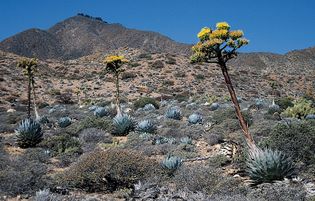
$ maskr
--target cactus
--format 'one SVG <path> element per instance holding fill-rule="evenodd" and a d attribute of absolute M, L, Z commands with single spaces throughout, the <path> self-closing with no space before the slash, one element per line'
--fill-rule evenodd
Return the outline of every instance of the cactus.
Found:
<path fill-rule="evenodd" d="M 59 127 L 64 128 L 70 125 L 71 123 L 71 118 L 67 117 L 61 117 L 58 121 L 58 123 Z"/>
<path fill-rule="evenodd" d="M 192 145 L 192 139 L 189 137 L 185 137 L 181 138 L 180 142 L 183 144 L 190 145 Z"/>
<path fill-rule="evenodd" d="M 194 113 L 190 115 L 188 119 L 188 122 L 192 124 L 202 123 L 203 119 L 201 115 L 196 113 Z"/>
<path fill-rule="evenodd" d="M 148 120 L 144 120 L 142 121 L 138 124 L 136 129 L 138 132 L 145 133 L 154 133 L 156 130 L 157 129 L 155 125 L 152 121 Z"/>
<path fill-rule="evenodd" d="M 166 117 L 171 119 L 180 120 L 181 118 L 181 112 L 179 108 L 175 107 L 172 107 L 168 109 L 165 114 Z"/>
<path fill-rule="evenodd" d="M 262 150 L 258 149 L 250 152 L 247 161 L 247 173 L 253 181 L 255 185 L 256 184 L 267 182 L 272 182 L 276 180 L 282 180 L 286 177 L 292 176 L 294 172 L 294 167 L 293 163 L 290 158 L 286 157 L 282 152 L 278 151 L 274 151 L 270 149 L 266 149 Z"/>
<path fill-rule="evenodd" d="M 33 119 L 28 118 L 23 120 L 22 121 L 16 130 L 15 130 L 17 141 L 18 146 L 22 148 L 34 147 L 40 142 L 41 142 L 43 134 L 41 128 L 40 124 L 33 120 Z"/>
<path fill-rule="evenodd" d="M 98 117 L 102 117 L 108 115 L 109 113 L 107 109 L 103 107 L 97 107 L 94 111 L 94 113 L 93 114 Z"/>
<path fill-rule="evenodd" d="M 174 171 L 178 169 L 182 164 L 182 160 L 181 158 L 176 156 L 172 156 L 168 155 L 167 157 L 163 159 L 161 164 L 163 168 L 168 169 L 166 170 Z"/>
<path fill-rule="evenodd" d="M 125 114 L 119 114 L 121 115 L 117 115 L 113 120 L 114 129 L 113 132 L 114 135 L 124 136 L 128 134 L 130 131 L 134 130 L 135 126 L 135 122 L 134 121 L 129 115 Z"/>
<path fill-rule="evenodd" d="M 304 99 L 300 99 L 296 101 L 295 101 L 293 107 L 289 107 L 282 113 L 284 116 L 297 118 L 302 119 L 303 119 L 309 114 L 314 114 L 315 112 L 315 108 L 313 107 L 312 106 L 312 101 L 311 101 Z"/>

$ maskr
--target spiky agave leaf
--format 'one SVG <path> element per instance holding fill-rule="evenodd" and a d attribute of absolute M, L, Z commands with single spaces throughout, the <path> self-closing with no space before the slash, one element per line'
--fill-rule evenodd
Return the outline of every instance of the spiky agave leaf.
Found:
<path fill-rule="evenodd" d="M 58 121 L 58 123 L 59 127 L 64 128 L 70 125 L 71 123 L 71 118 L 67 117 L 61 117 Z"/>
<path fill-rule="evenodd" d="M 138 124 L 136 129 L 138 132 L 145 133 L 154 133 L 156 130 L 157 129 L 154 123 L 150 120 L 144 120 L 139 123 Z"/>
<path fill-rule="evenodd" d="M 197 113 L 194 113 L 190 115 L 188 119 L 188 122 L 192 124 L 195 124 L 200 123 L 204 120 L 203 119 L 201 115 Z"/>
<path fill-rule="evenodd" d="M 281 152 L 276 150 L 274 151 L 270 149 L 266 149 L 262 150 L 261 149 L 257 149 L 249 152 L 247 163 L 247 172 L 248 174 L 255 184 L 264 183 L 268 183 L 272 182 L 276 180 L 282 180 L 286 177 L 291 177 L 294 172 L 294 165 L 290 158 Z"/>
<path fill-rule="evenodd" d="M 135 126 L 135 122 L 134 121 L 129 115 L 125 114 L 119 114 L 113 119 L 113 123 L 114 127 L 113 134 L 116 135 L 124 136 L 128 134 L 130 131 L 134 130 Z"/>
<path fill-rule="evenodd" d="M 98 107 L 93 111 L 95 112 L 93 112 L 95 116 L 100 117 L 102 117 L 108 115 L 109 113 L 108 109 L 103 107 Z"/>
<path fill-rule="evenodd" d="M 168 109 L 165 114 L 166 117 L 172 119 L 180 120 L 181 118 L 181 112 L 179 108 L 177 107 L 172 107 Z"/>
<path fill-rule="evenodd" d="M 34 147 L 40 142 L 41 142 L 43 134 L 41 128 L 40 124 L 32 119 L 31 118 L 27 118 L 27 119 L 22 120 L 18 127 L 15 131 L 18 146 L 22 148 Z"/>
<path fill-rule="evenodd" d="M 180 157 L 168 155 L 169 156 L 165 156 L 167 157 L 163 159 L 161 164 L 163 168 L 173 171 L 179 168 L 182 164 L 182 159 Z"/>

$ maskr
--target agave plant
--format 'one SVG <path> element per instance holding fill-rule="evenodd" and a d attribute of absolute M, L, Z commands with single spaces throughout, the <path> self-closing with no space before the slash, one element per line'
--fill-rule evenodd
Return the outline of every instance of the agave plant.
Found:
<path fill-rule="evenodd" d="M 163 159 L 161 164 L 163 168 L 168 169 L 166 170 L 174 171 L 179 168 L 182 164 L 182 159 L 180 157 L 168 155 L 167 157 Z"/>
<path fill-rule="evenodd" d="M 98 117 L 102 117 L 108 115 L 109 113 L 107 109 L 103 107 L 97 107 L 94 111 L 94 115 Z"/>
<path fill-rule="evenodd" d="M 202 123 L 203 119 L 201 115 L 196 113 L 191 114 L 188 118 L 188 122 L 192 124 Z"/>
<path fill-rule="evenodd" d="M 61 117 L 58 121 L 58 123 L 59 127 L 64 128 L 70 125 L 71 123 L 71 118 L 67 117 Z"/>
<path fill-rule="evenodd" d="M 128 134 L 130 131 L 134 130 L 135 126 L 135 122 L 134 121 L 129 115 L 125 114 L 119 114 L 113 119 L 113 123 L 114 127 L 113 134 L 116 135 L 124 136 Z"/>
<path fill-rule="evenodd" d="M 166 117 L 171 119 L 180 120 L 181 118 L 181 112 L 179 108 L 177 107 L 172 107 L 168 109 L 165 114 Z"/>
<path fill-rule="evenodd" d="M 17 143 L 19 147 L 23 148 L 34 147 L 40 142 L 41 142 L 43 134 L 41 128 L 40 124 L 32 119 L 31 118 L 27 118 L 27 119 L 22 120 L 18 127 L 15 131 L 17 139 Z"/>
<path fill-rule="evenodd" d="M 180 139 L 180 141 L 182 144 L 191 145 L 192 143 L 192 139 L 189 137 L 184 137 Z"/>
<path fill-rule="evenodd" d="M 153 145 L 157 145 L 169 143 L 167 144 L 176 144 L 176 139 L 174 138 L 170 138 L 158 136 L 154 138 L 152 142 Z"/>
<path fill-rule="evenodd" d="M 150 120 L 144 120 L 139 123 L 138 124 L 136 129 L 138 132 L 145 133 L 154 133 L 156 130 L 157 129 L 154 123 Z"/>
<path fill-rule="evenodd" d="M 276 180 L 282 180 L 286 177 L 291 177 L 294 172 L 294 167 L 293 163 L 290 158 L 289 158 L 280 151 L 274 151 L 270 149 L 265 149 L 263 150 L 259 149 L 253 150 L 255 151 L 250 151 L 248 156 L 247 163 L 247 172 L 250 177 L 256 185 L 257 184 L 267 182 L 272 182 Z"/>

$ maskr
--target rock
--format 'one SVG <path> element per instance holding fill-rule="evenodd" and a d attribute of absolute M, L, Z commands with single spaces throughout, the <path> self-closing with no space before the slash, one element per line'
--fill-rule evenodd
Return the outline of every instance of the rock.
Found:
<path fill-rule="evenodd" d="M 216 110 L 221 106 L 217 103 L 212 103 L 210 107 L 211 112 L 212 111 Z"/>
<path fill-rule="evenodd" d="M 11 108 L 12 109 L 8 109 L 7 112 L 10 113 L 16 112 L 16 110 Z"/>

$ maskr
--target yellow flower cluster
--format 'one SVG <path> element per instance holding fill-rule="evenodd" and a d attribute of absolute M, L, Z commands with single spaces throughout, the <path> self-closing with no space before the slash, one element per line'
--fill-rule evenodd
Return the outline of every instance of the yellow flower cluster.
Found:
<path fill-rule="evenodd" d="M 109 55 L 111 56 L 107 56 L 104 61 L 106 63 L 112 63 L 116 62 L 125 63 L 129 61 L 123 56 L 113 55 Z"/>
<path fill-rule="evenodd" d="M 211 29 L 207 27 L 203 27 L 205 28 L 202 28 L 200 32 L 199 32 L 197 36 L 199 39 L 203 39 L 203 38 L 211 33 Z"/>
<path fill-rule="evenodd" d="M 221 39 L 216 38 L 212 39 L 208 41 L 204 44 L 206 44 L 206 46 L 210 46 L 211 47 L 215 45 L 221 45 L 224 41 Z"/>
<path fill-rule="evenodd" d="M 243 35 L 243 31 L 239 30 L 236 30 L 234 31 L 230 31 L 229 34 L 230 38 L 234 40 L 235 40 L 242 37 L 244 34 Z"/>
<path fill-rule="evenodd" d="M 197 44 L 192 47 L 192 51 L 195 52 L 197 52 L 201 50 L 202 48 L 202 44 L 203 43 L 199 42 Z"/>
<path fill-rule="evenodd" d="M 237 40 L 239 48 L 240 47 L 248 44 L 250 42 L 245 38 L 240 38 L 238 39 Z"/>
<path fill-rule="evenodd" d="M 220 29 L 216 30 L 215 30 L 210 34 L 210 38 L 212 39 L 216 38 L 220 39 L 224 39 L 228 37 L 228 30 Z"/>
<path fill-rule="evenodd" d="M 219 30 L 229 30 L 230 28 L 229 24 L 226 22 L 220 22 L 216 24 L 216 28 Z"/>

